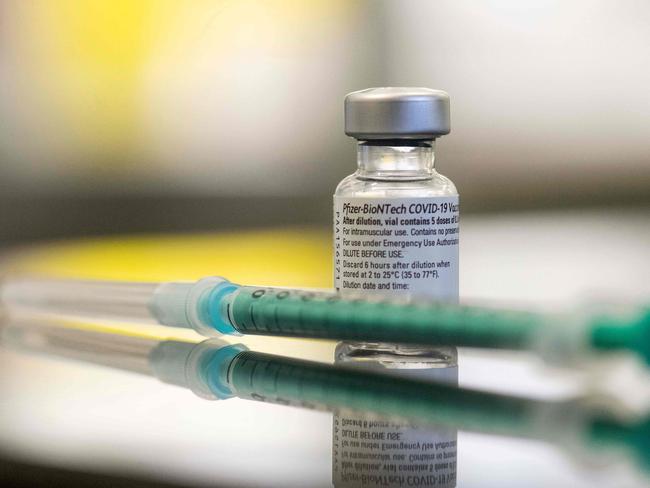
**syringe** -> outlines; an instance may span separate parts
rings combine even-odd
[[[2,301],[7,308],[25,308],[43,312],[95,318],[110,318],[128,321],[150,320],[168,326],[190,328],[205,336],[218,336],[222,334],[245,334],[444,346],[445,345],[533,351],[554,364],[572,364],[595,354],[626,351],[634,352],[650,365],[650,309],[629,310],[623,315],[548,314],[429,302],[408,303],[382,299],[375,296],[343,297],[337,293],[237,285],[223,278],[211,277],[192,283],[138,283],[31,280],[7,281],[0,289]]]
[[[188,388],[202,398],[213,399],[241,398],[284,405],[332,411],[347,409],[400,421],[407,421],[416,426],[442,426],[495,435],[529,438],[551,442],[582,454],[592,450],[609,454],[621,452],[635,456],[645,469],[650,468],[650,418],[616,416],[608,409],[590,407],[585,398],[563,401],[541,401],[460,388],[444,383],[433,383],[410,378],[389,376],[363,369],[354,369],[250,351],[241,345],[229,345],[217,339],[196,343],[169,340],[159,341],[147,338],[31,323],[7,325],[1,330],[2,345],[18,350],[74,359],[153,376],[165,382]]]

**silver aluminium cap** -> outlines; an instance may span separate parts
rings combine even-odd
[[[444,91],[425,88],[409,87],[384,87],[380,88],[371,88],[350,93],[345,98],[345,134],[360,140],[399,139],[431,139],[450,133],[450,114],[449,95]]]

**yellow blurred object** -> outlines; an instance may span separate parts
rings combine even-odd
[[[150,13],[156,4],[150,0],[133,2],[124,0],[98,1],[59,0],[55,2],[21,2],[12,4],[13,16],[18,17],[21,29],[16,35],[19,39],[14,48],[21,51],[30,73],[30,92],[37,92],[42,117],[55,119],[58,123],[48,129],[56,132],[59,146],[69,147],[69,151],[82,151],[97,169],[117,169],[122,165],[114,159],[111,165],[105,165],[105,159],[110,152],[124,156],[132,152],[139,136],[140,114],[140,88],[142,67],[153,47],[145,33]],[[76,158],[69,158],[68,164],[76,162]]]
[[[10,260],[8,267],[10,272],[24,273],[71,278],[140,281],[195,280],[204,276],[219,275],[239,283],[307,287],[331,287],[331,233],[323,230],[294,228],[283,230],[278,229],[181,236],[166,235],[141,237],[97,238],[49,244],[24,251]]]

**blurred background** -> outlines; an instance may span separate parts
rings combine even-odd
[[[28,239],[131,231],[199,230],[267,223],[330,222],[330,196],[337,182],[355,169],[354,142],[343,134],[342,104],[345,93],[370,86],[408,85],[447,89],[452,99],[452,134],[439,140],[437,166],[459,186],[465,212],[506,211],[549,207],[618,206],[650,201],[648,149],[650,138],[650,29],[650,5],[643,1],[475,1],[260,1],[194,0],[33,1],[5,0],[0,5],[0,240],[6,243]]]
[[[582,297],[650,297],[650,95],[650,3],[643,0],[604,1],[514,0],[315,0],[308,2],[284,0],[4,0],[0,2],[0,249],[33,250],[17,267],[69,276],[134,280],[169,280],[221,274],[240,282],[330,287],[331,196],[338,181],[356,169],[355,143],[343,133],[343,98],[347,92],[375,86],[422,86],[446,90],[451,96],[452,133],[437,142],[436,167],[456,183],[462,200],[461,296],[545,305],[570,302]],[[60,469],[82,470],[182,485],[330,486],[331,418],[325,414],[231,400],[218,407],[142,377],[2,351],[0,363],[0,481],[16,486],[51,480],[97,486],[98,478]],[[614,472],[592,471],[590,465],[578,467],[547,445],[459,434],[459,486],[646,486]],[[492,358],[460,351],[460,384],[539,398],[557,398],[578,391],[584,377],[540,370],[534,361],[505,355]],[[333,344],[257,341],[253,348],[331,361]],[[623,374],[610,387],[634,403],[637,390]],[[3,252],[1,273],[20,262],[16,254]],[[103,478],[110,486],[149,486],[120,478]],[[232,416],[225,424],[216,411]]]

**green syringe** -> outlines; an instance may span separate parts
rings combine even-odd
[[[337,293],[237,285],[225,279],[214,277],[200,280],[195,283],[136,283],[41,280],[8,280],[0,289],[2,302],[9,309],[18,308],[93,318],[110,318],[128,321],[150,320],[168,326],[190,328],[205,336],[217,336],[223,334],[244,334],[443,346],[447,345],[484,348],[529,350],[556,364],[574,363],[594,354],[626,351],[635,353],[650,365],[650,309],[627,310],[623,315],[548,314],[429,302],[409,303],[383,299],[379,296],[343,297]]]
[[[593,451],[633,455],[645,469],[650,469],[650,418],[616,416],[610,409],[592,407],[584,398],[565,401],[541,401],[460,388],[447,384],[387,375],[367,370],[294,359],[251,351],[240,345],[229,345],[218,339],[211,339],[198,344],[171,340],[158,341],[148,338],[30,323],[7,325],[1,329],[1,341],[4,346],[23,351],[84,361],[156,377],[165,382],[188,388],[201,397],[209,399],[224,399],[235,397],[278,404],[331,411],[352,410],[398,421],[407,421],[415,426],[441,426],[494,435],[520,437],[547,441],[581,453]]]

